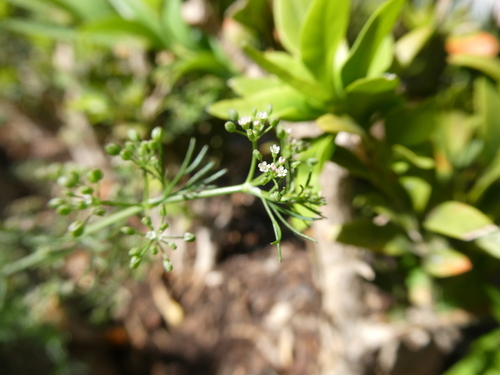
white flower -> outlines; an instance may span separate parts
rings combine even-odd
[[[282,155],[278,160],[278,164],[284,164],[286,160]]]
[[[280,149],[281,148],[277,145],[275,144],[270,147],[270,150],[273,155],[277,155],[279,153]]]
[[[93,196],[89,194],[87,194],[83,196],[83,200],[86,205],[91,205],[93,202]]]
[[[268,117],[268,113],[266,112],[258,112],[256,115],[257,118],[260,119],[266,119]]]
[[[276,172],[278,177],[285,177],[287,174],[287,170],[282,166],[281,166],[277,168],[275,172]]]
[[[268,163],[264,161],[264,162],[259,163],[258,166],[260,171],[266,173],[264,172],[268,172],[271,168],[271,165],[267,164]]]
[[[238,121],[238,124],[242,126],[243,126],[251,122],[252,120],[250,116],[243,116],[245,117],[241,117]]]
[[[155,240],[157,237],[157,233],[154,231],[148,231],[145,236],[146,239],[151,240]]]

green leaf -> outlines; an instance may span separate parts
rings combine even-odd
[[[379,76],[383,73],[386,73],[391,66],[393,62],[394,58],[394,38],[392,34],[389,34],[383,39],[374,56],[368,70],[367,77],[375,77]]]
[[[177,43],[188,49],[195,50],[199,47],[193,37],[190,27],[184,22],[181,11],[182,0],[164,0],[163,3],[161,15],[161,25],[165,34],[169,36]]]
[[[498,116],[498,111],[500,107],[500,94],[497,88],[485,78],[481,77],[476,80],[474,84],[474,98],[476,111],[481,121],[480,122],[481,126],[479,129],[481,137],[484,142],[484,146],[482,154],[486,162],[490,162],[496,155],[500,142],[500,116]]]
[[[470,241],[494,232],[499,228],[483,213],[477,209],[467,204],[455,201],[449,201],[441,204],[432,210],[422,225],[428,230],[465,241]]]
[[[246,97],[237,99],[231,99],[219,101],[208,107],[207,111],[212,115],[220,118],[227,119],[229,109],[234,109],[242,115],[246,114],[250,114],[255,107],[265,109],[269,104],[273,104],[273,115],[289,121],[300,121],[311,120],[319,116],[322,113],[307,103],[305,96],[290,87],[284,85],[279,87],[270,88]]]
[[[160,43],[164,48],[169,48],[170,42],[161,26],[159,14],[146,2],[141,0],[109,0],[110,3],[123,18],[130,21],[134,21],[139,23],[150,31],[155,37],[155,44]]]
[[[73,40],[77,38],[77,32],[71,28],[36,22],[34,21],[26,21],[22,19],[9,18],[11,19],[3,20],[0,23],[0,27],[4,27],[15,32],[35,36],[40,36],[64,40]]]
[[[500,82],[500,60],[497,58],[481,56],[473,55],[468,55],[461,54],[457,55],[453,55],[449,56],[447,60],[449,64],[473,69],[481,72],[487,75],[492,78],[498,82]]]
[[[226,66],[219,61],[210,51],[200,51],[198,52],[186,53],[182,55],[183,56],[172,65],[172,74],[170,77],[170,83],[173,84],[181,77],[187,74],[198,72],[210,73],[220,77],[228,78],[227,77],[229,73]]]
[[[416,212],[422,212],[426,207],[430,198],[432,190],[432,186],[428,182],[423,179],[419,177],[413,176],[404,176],[399,179],[400,184],[407,190],[408,194],[411,198],[413,207]]]
[[[333,64],[335,53],[339,44],[345,36],[349,18],[350,1],[344,0],[315,0],[310,7],[306,16],[301,30],[300,41],[300,52],[301,58],[304,63],[319,81],[323,82],[323,86],[330,88],[333,87],[332,82]]]
[[[401,145],[393,145],[392,149],[396,156],[399,156],[404,158],[410,162],[417,167],[423,169],[432,169],[436,166],[433,158],[422,156],[416,154],[411,150]]]
[[[434,34],[435,30],[435,27],[431,25],[424,25],[410,31],[404,35],[396,42],[395,49],[395,54],[399,63],[403,68],[408,67]]]
[[[327,91],[317,84],[315,83],[299,79],[294,76],[286,70],[274,63],[259,51],[247,44],[243,48],[245,51],[257,64],[270,73],[275,75],[284,82],[298,90],[305,95],[320,102],[324,102],[329,100],[331,96]]]
[[[113,10],[110,6],[106,1],[98,0],[87,0],[83,1],[79,0],[49,0],[49,1],[63,8],[69,12],[74,16],[84,21],[95,21],[107,17],[111,16],[114,14]]]
[[[300,31],[303,20],[311,3],[315,0],[274,0],[274,12],[276,28],[281,43],[287,50],[295,55],[299,55],[300,49]]]
[[[231,5],[226,12],[232,14],[232,18],[256,33],[258,35],[270,40],[272,38],[273,24],[271,8],[268,0],[238,0]]]
[[[244,76],[240,76],[232,78],[228,81],[228,85],[238,96],[247,96],[255,94],[268,89],[283,86],[281,82],[276,79],[273,79],[269,77],[256,78],[252,78]]]
[[[470,202],[474,203],[478,201],[491,184],[492,184],[500,178],[500,149],[492,161],[488,166],[480,175],[475,181],[476,181],[474,185],[469,192],[467,196]]]
[[[447,277],[459,275],[472,269],[472,264],[469,258],[456,250],[444,248],[433,251],[424,258],[423,265],[423,269],[429,274],[436,277]]]
[[[342,68],[342,79],[344,87],[346,87],[357,79],[367,77],[372,61],[385,37],[391,32],[405,2],[405,0],[389,0],[377,9],[367,22],[357,38],[353,46],[349,57]]]
[[[299,58],[293,56],[285,52],[279,51],[269,51],[264,53],[265,57],[270,61],[282,69],[287,71],[295,77],[301,80],[313,82],[316,82],[314,77],[311,73]]]
[[[383,226],[379,226],[373,223],[373,221],[366,219],[360,219],[344,224],[340,227],[337,236],[333,240],[346,244],[369,249],[389,255],[400,255],[411,250],[411,245],[404,233],[394,225],[390,223]]]
[[[353,119],[346,115],[339,116],[332,114],[326,114],[316,119],[316,125],[322,130],[328,133],[337,133],[342,131],[353,134],[357,134],[364,137],[366,133]]]
[[[400,81],[398,77],[393,74],[386,74],[381,77],[359,79],[352,83],[346,88],[344,101],[345,105],[345,111],[362,124],[367,123],[373,112],[386,109],[396,103],[395,89],[399,86]]]
[[[491,233],[483,236],[479,238],[474,241],[476,245],[489,254],[497,258],[500,258],[500,229]]]
[[[437,112],[436,105],[432,99],[416,104],[412,103],[395,108],[387,113],[385,125],[387,141],[392,144],[400,144],[406,146],[413,146],[427,141],[436,128],[436,118]]]

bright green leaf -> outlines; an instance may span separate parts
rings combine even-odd
[[[316,125],[322,130],[328,133],[337,133],[342,131],[353,134],[357,134],[363,136],[367,134],[353,119],[346,115],[339,116],[332,114],[326,114],[316,119]]]
[[[423,169],[431,169],[435,167],[435,163],[433,158],[422,156],[416,154],[411,150],[401,145],[393,145],[392,149],[394,150],[395,156],[399,156],[404,158],[410,162],[417,167]]]
[[[300,29],[304,18],[310,5],[315,0],[274,0],[274,11],[273,11],[275,19],[276,29],[282,45],[290,52],[297,56],[300,51]]]
[[[497,226],[483,213],[477,209],[464,203],[455,201],[449,201],[441,204],[432,210],[426,219],[423,224],[426,229],[434,232],[465,241],[469,241],[489,234],[498,230]]]
[[[386,73],[391,66],[393,62],[394,58],[394,38],[392,34],[388,34],[382,41],[377,51],[373,57],[372,61],[368,70],[367,77],[377,77],[384,73]]]
[[[272,88],[283,86],[281,82],[276,79],[273,79],[269,77],[256,78],[252,78],[244,76],[240,76],[232,78],[228,81],[228,85],[234,92],[240,96],[248,96]]]
[[[454,65],[460,66],[477,70],[489,76],[498,82],[500,82],[500,60],[495,57],[491,57],[472,55],[458,54],[460,55],[452,55],[448,57],[448,63]]]
[[[385,37],[391,32],[405,2],[405,0],[389,0],[377,9],[367,22],[358,36],[353,46],[349,57],[342,69],[342,79],[344,87],[346,87],[357,79],[367,77],[372,61]]]
[[[475,240],[475,244],[483,250],[489,254],[497,258],[500,258],[500,229],[491,233],[483,236]]]
[[[426,207],[430,197],[432,190],[432,186],[428,182],[423,179],[419,177],[413,176],[404,176],[399,179],[400,184],[406,189],[412,201],[413,207],[416,212],[422,212]]]
[[[270,61],[282,69],[287,71],[295,77],[302,80],[306,81],[315,82],[315,78],[299,58],[293,56],[285,52],[279,51],[269,51],[264,53],[265,57]]]
[[[429,274],[436,277],[447,277],[459,275],[472,269],[472,264],[469,258],[456,250],[443,248],[438,250],[433,251],[424,258],[423,269]]]
[[[404,35],[396,42],[395,49],[396,58],[401,66],[405,67],[409,66],[414,59],[430,39],[435,31],[435,26],[426,25],[417,28],[410,31]]]
[[[181,10],[182,0],[164,0],[161,15],[161,25],[166,35],[171,36],[175,42],[183,46],[188,49],[197,49],[197,44],[193,37],[190,27],[185,23],[182,17]]]
[[[325,87],[331,88],[334,56],[339,44],[343,39],[345,35],[349,19],[350,1],[344,0],[315,0],[310,7],[301,30],[300,43],[300,52],[301,58],[304,63],[320,82],[324,83]]]
[[[498,150],[500,143],[500,116],[497,114],[500,107],[500,94],[497,88],[485,78],[481,77],[476,80],[474,84],[474,98],[476,110],[481,121],[480,120],[481,127],[479,128],[480,134],[484,142],[483,154],[486,162],[490,162],[495,156]]]

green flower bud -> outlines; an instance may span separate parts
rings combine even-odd
[[[56,211],[57,211],[58,214],[63,215],[67,215],[73,211],[72,207],[66,204],[59,206]]]
[[[105,146],[105,150],[109,155],[113,155],[115,156],[119,154],[122,148],[118,145],[114,143],[111,143]]]
[[[125,149],[130,150],[128,151],[133,152],[135,151],[137,147],[135,146],[137,145],[132,142],[128,141],[127,140],[124,144]]]
[[[147,144],[150,151],[154,151],[160,148],[160,143],[154,140],[150,140]]]
[[[280,119],[278,118],[272,118],[273,119],[269,119],[271,120],[269,121],[272,128],[273,126],[273,128],[277,126],[278,126],[278,125],[280,121]]]
[[[79,188],[78,191],[80,194],[87,195],[92,194],[94,190],[92,187],[88,186],[83,186]]]
[[[169,258],[165,258],[163,261],[163,266],[166,272],[171,272],[173,269],[173,265]]]
[[[229,119],[236,122],[237,120],[238,122],[239,115],[237,111],[233,109],[229,109],[228,111],[228,115]]]
[[[252,110],[251,115],[254,119],[255,118],[257,113],[257,109],[255,106]]]
[[[156,127],[152,130],[151,135],[151,137],[154,141],[159,142],[161,142],[163,138],[164,133],[162,128],[160,127]]]
[[[127,235],[134,235],[136,232],[137,231],[133,228],[128,226],[125,226],[120,229],[121,232]]]
[[[134,269],[138,267],[141,261],[141,257],[135,255],[131,257],[129,266],[130,266],[131,269]]]
[[[233,122],[229,121],[228,120],[225,124],[225,128],[227,132],[232,133],[236,131],[236,126]]]
[[[128,139],[133,142],[137,142],[141,141],[141,138],[139,133],[136,129],[132,128],[128,130],[127,135]]]
[[[160,225],[159,230],[162,232],[168,228],[169,226],[169,224],[168,223],[164,223]]]
[[[83,234],[85,225],[83,221],[75,221],[69,225],[68,230],[73,236],[74,237],[79,237]]]
[[[102,179],[103,178],[103,174],[101,170],[99,169],[93,169],[87,173],[87,177],[88,181],[92,183],[96,183]]]
[[[132,153],[128,150],[125,149],[120,152],[121,159],[122,158],[124,160],[130,160],[132,157]]]
[[[308,166],[312,167],[315,166],[318,162],[319,161],[315,158],[308,158],[306,162]]]
[[[65,190],[64,192],[63,190],[63,195],[70,197],[74,197],[76,196],[75,193],[70,190]]]
[[[83,210],[87,208],[88,206],[86,202],[82,200],[79,201],[74,204],[74,208],[78,210]]]
[[[59,198],[54,198],[50,200],[49,201],[47,204],[49,208],[56,209],[60,206],[66,203],[63,199]]]
[[[285,129],[281,126],[277,128],[276,132],[277,136],[279,139],[283,139],[287,137],[288,134],[286,133]]]
[[[152,229],[152,225],[151,220],[149,217],[143,217],[141,220],[142,223],[149,228]]]
[[[273,108],[272,104],[269,104],[266,109],[267,114],[270,115],[272,112]]]
[[[257,149],[253,150],[253,157],[257,159],[258,161],[262,161],[263,157],[261,153],[257,150],[255,150]]]
[[[104,215],[106,211],[101,207],[95,207],[92,211],[93,214],[98,216],[102,216]]]
[[[158,254],[158,250],[157,246],[152,246],[151,251],[152,255],[156,255]]]
[[[160,216],[165,217],[167,214],[166,206],[163,203],[161,206],[160,204],[159,212]],[[168,224],[167,225],[168,227]]]
[[[57,183],[61,186],[68,188],[74,187],[74,186],[78,184],[79,180],[78,175],[77,175],[73,173],[68,176],[62,176],[57,179]]]
[[[194,234],[187,232],[183,235],[183,240],[187,242],[191,242],[195,241],[196,237]]]
[[[172,250],[176,250],[177,249],[177,245],[176,244],[172,242],[168,242],[167,244]]]
[[[297,161],[292,162],[290,166],[291,168],[292,169],[297,168],[301,163],[301,162],[297,160]]]
[[[141,253],[142,249],[143,248],[138,247],[134,247],[130,249],[128,253],[130,256],[139,255]]]

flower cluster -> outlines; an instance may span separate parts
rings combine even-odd
[[[274,163],[269,164],[265,161],[258,164],[258,167],[261,172],[266,173],[271,172],[277,176],[281,178],[286,177],[288,170],[282,165],[286,163],[286,159],[282,156],[280,156],[277,161],[273,162]],[[278,154],[281,148],[275,144],[269,148],[273,156],[274,160]]]

